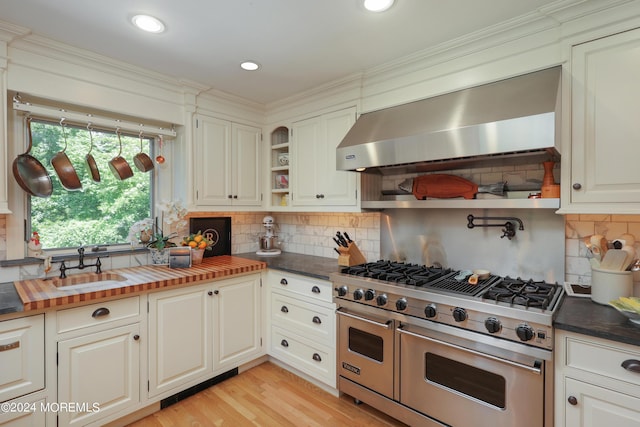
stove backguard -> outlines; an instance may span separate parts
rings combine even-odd
[[[528,278],[554,283],[564,281],[565,247],[565,230],[563,217],[548,209],[529,209],[509,210],[501,209],[479,210],[455,209],[387,209],[382,213],[380,234],[381,240],[380,258],[429,265],[438,264],[456,270],[489,269],[494,275]],[[467,228],[467,217],[470,213],[476,216],[517,216],[523,221],[525,230],[517,232],[516,236],[512,241],[501,237],[500,227]]]

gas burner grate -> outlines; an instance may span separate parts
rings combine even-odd
[[[455,279],[455,273],[449,276],[428,285],[429,289],[437,289],[460,294],[471,295],[473,296],[478,294],[500,278],[491,274],[488,278],[479,280],[477,284],[473,285],[468,282],[467,278],[460,280]]]
[[[481,296],[485,299],[489,299],[500,302],[505,302],[516,305],[546,309],[552,304],[559,284],[552,284],[541,281],[514,279],[507,277],[495,284]]]
[[[423,266],[415,264],[387,261],[382,260],[374,262],[343,268],[340,273],[351,275],[366,277],[393,283],[415,286],[424,286],[432,282],[452,273],[452,269],[447,269]]]

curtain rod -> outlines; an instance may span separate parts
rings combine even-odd
[[[36,105],[29,103],[20,101],[18,94],[13,101],[13,109],[31,114],[37,116],[59,120],[63,118],[68,122],[82,125],[90,123],[95,126],[111,129],[120,129],[125,132],[130,132],[137,135],[142,131],[144,135],[151,136],[160,135],[167,137],[175,138],[176,134],[175,130],[139,123],[130,122],[70,111],[58,108]]]

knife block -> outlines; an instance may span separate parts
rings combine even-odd
[[[338,258],[338,265],[347,267],[366,263],[366,259],[357,246],[354,242],[348,244],[348,247],[339,247],[338,250],[340,254]]]

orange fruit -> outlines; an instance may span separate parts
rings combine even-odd
[[[198,246],[199,249],[205,249],[207,247],[207,243],[205,241],[201,241]]]
[[[203,239],[204,238],[200,235],[196,235],[194,238],[195,242],[201,242]]]
[[[197,245],[198,244],[194,241],[190,241],[188,245],[193,248],[195,248]]]

